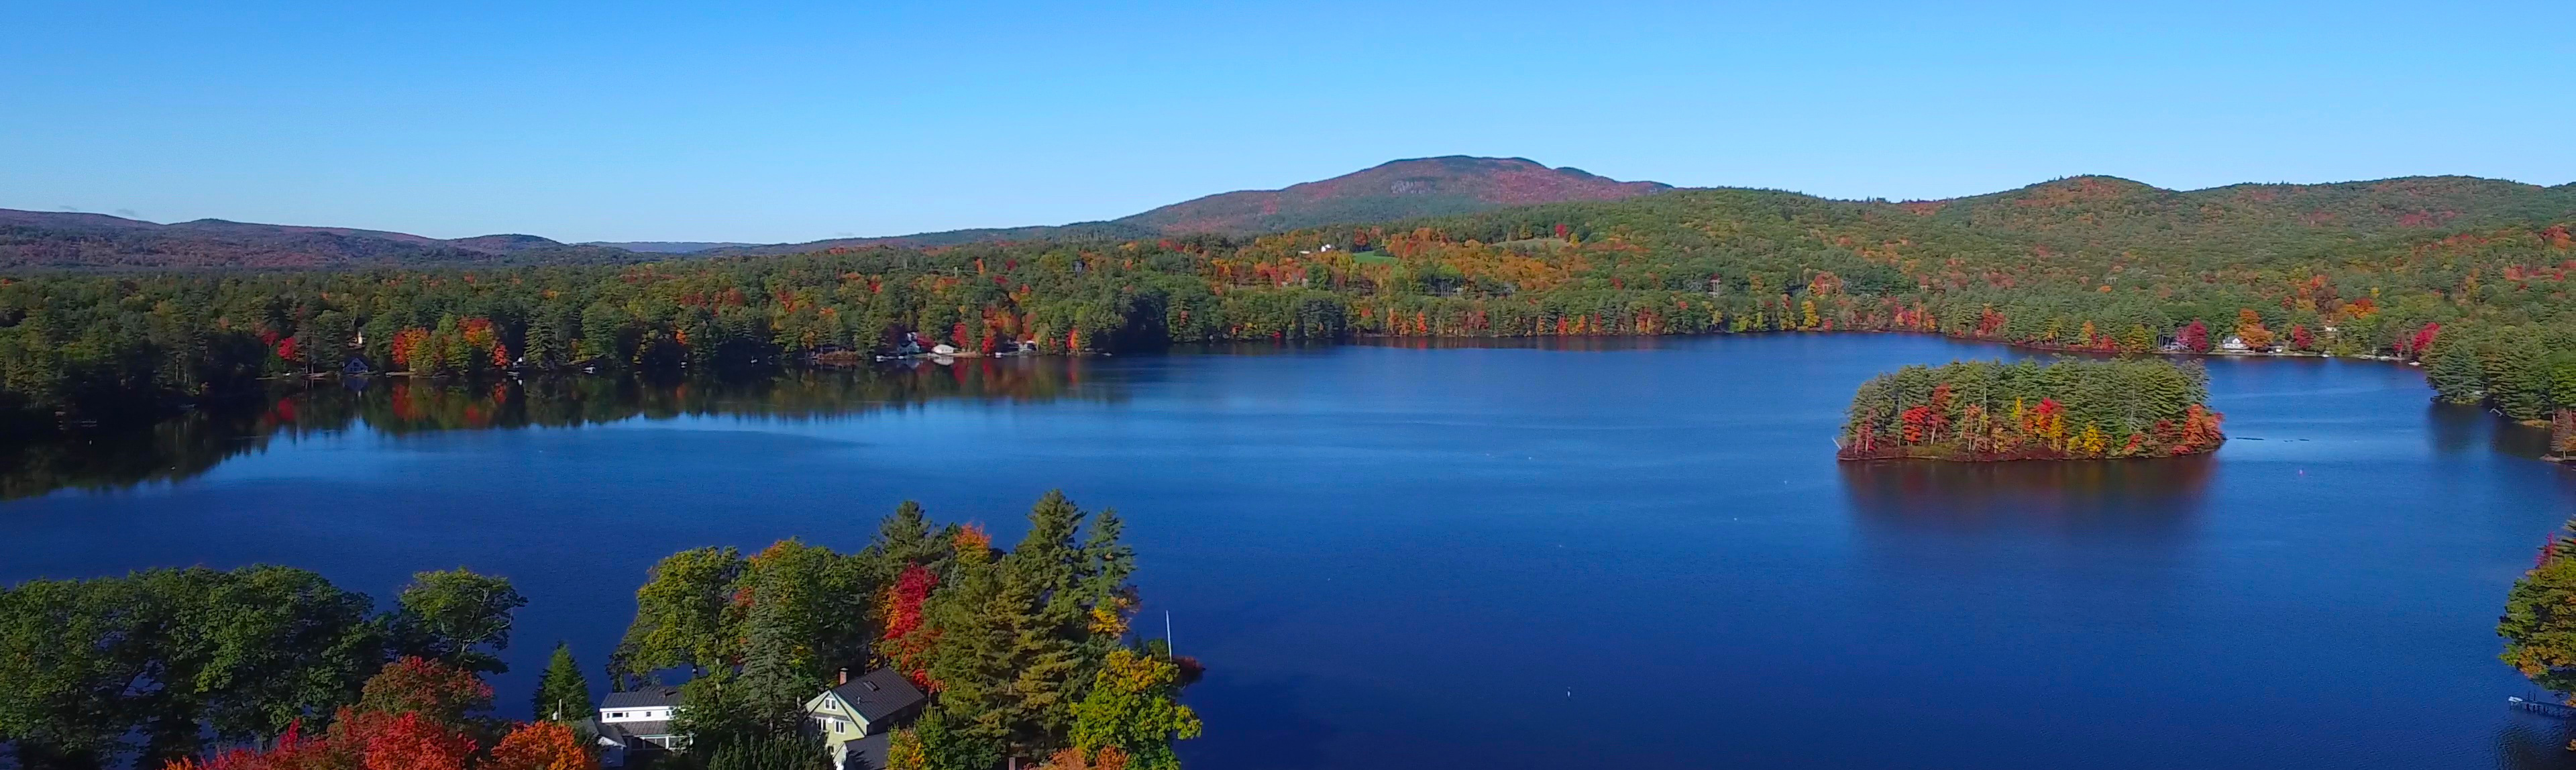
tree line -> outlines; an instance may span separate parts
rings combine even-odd
[[[1124,351],[1195,340],[1338,340],[1361,334],[1454,337],[1853,331],[1916,332],[2091,352],[2232,351],[2384,356],[2450,367],[2433,383],[2444,398],[2488,402],[2519,418],[2547,412],[2576,394],[2528,384],[2576,378],[2576,315],[2568,314],[2567,270],[2576,263],[2576,193],[2498,190],[2485,180],[2412,180],[2404,189],[2266,186],[2178,194],[2114,180],[2079,178],[1994,196],[1927,203],[1843,202],[1758,190],[1679,191],[1616,202],[1546,205],[1397,223],[1319,228],[1260,236],[980,243],[930,248],[879,246],[778,257],[734,257],[639,264],[237,273],[23,274],[0,284],[0,402],[24,429],[150,412],[137,403],[172,405],[249,391],[256,379],[359,368],[440,376],[548,370],[718,371],[796,367],[942,342],[967,353]],[[2473,213],[2433,217],[2401,207],[2439,205]]]
[[[1956,362],[1938,367],[1910,366],[1872,378],[1857,389],[1838,443],[1842,459],[1921,458],[1960,460],[2073,459],[2164,457],[2214,452],[2223,441],[2222,415],[2207,408],[2206,373],[2199,366],[2151,358],[2106,360],[2062,359],[2051,362]]]

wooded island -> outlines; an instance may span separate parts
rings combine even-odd
[[[1909,458],[1972,461],[2143,458],[2200,454],[2214,451],[2226,440],[2219,427],[2224,416],[2207,408],[2206,372],[2198,366],[2159,359],[2089,360],[2065,359],[2049,363],[1957,362],[1939,367],[1910,366],[1872,378],[1856,391],[1839,445],[1842,460]]]

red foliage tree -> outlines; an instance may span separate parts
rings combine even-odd
[[[2211,345],[2206,324],[2197,318],[2177,332],[2177,343],[2185,350],[2196,353],[2207,353],[2210,349]]]
[[[923,605],[938,583],[937,575],[915,563],[906,567],[881,599],[881,614],[886,623],[881,647],[899,671],[925,690],[937,690],[927,673],[928,653],[936,636],[936,629],[923,629]]]
[[[1924,442],[1929,436],[1932,419],[1930,409],[1922,404],[1905,409],[1899,417],[1903,427],[1903,441],[1908,444],[1918,444]]]
[[[365,770],[463,770],[467,759],[474,753],[476,742],[453,727],[442,724],[417,712],[412,712],[377,720],[360,720],[371,723],[364,734],[352,736],[363,738]]]
[[[359,705],[340,709],[329,731],[318,740],[303,739],[296,724],[268,750],[234,749],[202,762],[187,758],[169,763],[165,770],[463,770],[477,747],[465,714],[488,708],[493,690],[472,672],[415,657],[405,657],[389,664],[363,686]],[[591,770],[575,767],[546,767],[542,770]],[[516,766],[508,770],[540,770]]]
[[[2438,338],[2441,328],[2439,322],[2432,322],[2424,325],[2415,332],[2410,339],[2401,340],[2397,351],[2401,356],[2418,357],[2426,353]]]
[[[1980,338],[1989,338],[2000,332],[2008,322],[2005,315],[1991,307],[1985,308],[1975,329],[1974,336]]]
[[[420,713],[444,725],[462,724],[467,713],[489,709],[493,695],[493,689],[472,671],[423,658],[406,656],[388,665],[364,684],[358,708],[362,711],[389,714]]]
[[[2312,351],[2316,349],[2314,336],[2304,325],[2294,324],[2290,334],[2292,349],[2302,351]]]

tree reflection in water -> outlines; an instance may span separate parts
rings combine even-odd
[[[1091,379],[1081,358],[1016,358],[1012,359],[961,359],[946,365],[920,361],[848,371],[805,371],[770,378],[653,380],[616,376],[556,376],[478,381],[384,378],[281,384],[268,397],[207,406],[149,426],[126,429],[90,428],[16,442],[0,450],[0,499],[31,497],[63,489],[107,490],[188,479],[204,473],[231,457],[264,449],[273,438],[361,430],[390,435],[452,430],[570,427],[642,419],[735,415],[787,420],[820,419],[955,399],[1035,403],[1063,399],[1117,401],[1125,391],[1118,381]]]
[[[1839,463],[1851,508],[1864,525],[1965,533],[2008,531],[2147,534],[2177,530],[2197,514],[2216,465],[2213,454],[2170,458],[2119,460],[1993,462],[1981,463],[1908,460]]]

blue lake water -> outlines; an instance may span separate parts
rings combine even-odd
[[[2367,361],[2212,360],[2212,396],[2234,440],[2213,457],[2142,462],[1973,466],[1836,463],[1830,441],[1853,385],[1895,365],[2026,354],[1926,336],[1772,335],[1458,347],[1245,348],[1097,359],[975,362],[910,374],[808,375],[894,381],[894,386],[681,395],[636,386],[585,405],[579,426],[436,430],[380,417],[295,429],[324,405],[310,403],[275,436],[228,437],[230,458],[137,486],[63,490],[0,503],[0,581],[109,574],[154,565],[290,563],[385,597],[413,571],[462,565],[511,577],[529,597],[501,689],[505,711],[522,711],[543,656],[561,638],[595,671],[633,613],[632,592],[657,557],[704,544],[756,547],[786,536],[855,549],[898,500],[920,499],[936,518],[985,521],[1009,543],[1028,504],[1049,487],[1126,515],[1148,607],[1136,626],[1159,635],[1168,609],[1177,648],[1210,666],[1189,697],[1209,727],[1184,753],[1196,767],[2524,768],[2569,766],[2561,724],[2503,707],[2529,688],[2497,659],[2492,629],[2505,589],[2572,509],[2568,472],[2535,458],[2539,436],[2472,410],[2431,405],[2417,370]],[[480,412],[463,424],[518,424]]]

